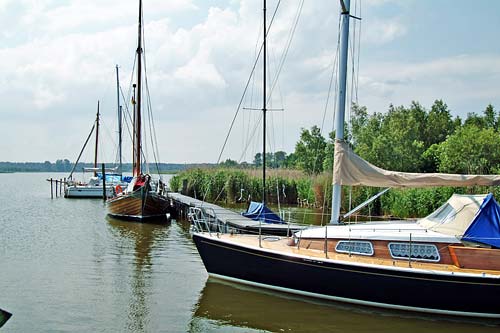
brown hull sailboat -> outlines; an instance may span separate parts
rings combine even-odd
[[[133,179],[125,191],[118,187],[116,189],[117,195],[113,198],[109,199],[107,203],[109,215],[113,217],[122,219],[143,221],[149,219],[157,218],[165,219],[169,208],[169,200],[159,192],[154,190],[150,176],[142,173],[141,166],[141,157],[142,153],[141,144],[141,124],[142,78],[141,80],[143,50],[142,45],[142,1],[139,1],[138,41],[137,54],[137,83],[133,84],[134,92],[134,97],[132,100],[134,110],[133,125]],[[161,189],[161,182],[159,186]]]
[[[146,193],[142,187],[134,192],[126,195],[120,195],[113,198],[108,201],[108,207],[109,215],[116,218],[134,220],[140,220],[158,218],[165,218],[166,215],[169,209],[169,202],[165,197],[155,192],[150,191]]]

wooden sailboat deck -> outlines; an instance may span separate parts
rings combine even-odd
[[[236,229],[241,232],[250,233],[258,233],[259,225],[263,234],[276,234],[285,235],[304,228],[304,226],[292,223],[286,224],[280,224],[262,223],[243,216],[238,213],[211,203],[206,202],[175,192],[169,192],[166,196],[172,200],[177,211],[187,212],[190,206],[191,207],[203,208],[206,214],[211,218],[223,224]]]
[[[328,259],[368,265],[378,265],[390,267],[405,268],[410,268],[418,270],[437,271],[455,273],[482,274],[494,275],[500,277],[500,271],[496,270],[489,270],[467,269],[458,267],[454,265],[422,262],[413,260],[410,262],[406,260],[396,260],[384,258],[345,254],[328,251]],[[287,245],[291,239],[287,237],[267,236],[262,236],[260,244],[262,248],[279,252],[283,254],[305,256],[313,258],[318,258],[325,259],[326,256],[323,250],[311,249],[294,245]],[[217,236],[213,235],[211,237],[217,237],[222,240],[259,249],[259,237],[255,235],[227,234],[221,234]]]

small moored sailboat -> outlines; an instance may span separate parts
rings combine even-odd
[[[121,162],[120,165],[120,172],[116,173],[116,168],[108,168],[104,169],[105,175],[98,173],[103,171],[98,166],[98,157],[99,135],[100,120],[99,101],[98,101],[96,118],[84,145],[72,169],[65,185],[64,194],[65,198],[102,198],[104,194],[108,197],[114,196],[114,190],[116,186],[124,186],[129,185],[123,179],[121,172]],[[77,181],[73,179],[73,175],[76,168],[90,138],[95,131],[94,165],[93,168],[84,168],[82,172],[91,172],[92,176],[88,182],[82,181]],[[105,191],[103,191],[103,186],[105,186]]]

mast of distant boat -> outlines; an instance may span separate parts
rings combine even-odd
[[[342,23],[341,26],[340,53],[339,58],[339,90],[337,104],[337,113],[335,119],[335,141],[340,141],[344,140],[344,125],[345,111],[346,89],[347,64],[348,58],[348,48],[350,8],[350,0],[340,0],[341,6]],[[332,203],[332,214],[330,222],[332,224],[338,224],[340,216],[341,194],[341,184],[333,184]]]
[[[122,109],[120,105],[120,98],[119,77],[119,68],[117,64],[116,66],[116,71],[117,93],[117,105],[118,127],[118,145],[119,163],[119,167],[118,171],[120,176],[120,180],[121,180],[122,174],[122,122]]]
[[[100,118],[99,109],[99,99],[98,101],[97,107],[96,124],[96,130],[95,145],[94,164],[94,177],[97,177],[97,166],[98,150],[98,146],[99,128],[99,116]]]
[[[141,82],[142,60],[142,0],[139,0],[139,12],[138,33],[137,60],[137,90],[135,103],[134,122],[134,141],[133,164],[133,176],[136,177],[141,174]]]
[[[264,208],[266,205],[266,145],[266,115],[267,111],[266,104],[266,62],[267,40],[266,13],[266,0],[264,0],[263,3],[263,106],[262,110],[263,114],[263,153],[262,157],[263,169],[263,178],[262,182],[263,186],[262,193],[262,201]]]

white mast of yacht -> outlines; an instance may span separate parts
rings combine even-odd
[[[345,112],[346,90],[347,63],[348,59],[349,20],[350,16],[349,9],[350,11],[350,0],[340,0],[341,6],[342,23],[341,24],[340,52],[339,59],[339,91],[337,103],[337,113],[335,117],[335,141],[344,141],[344,126]],[[341,185],[333,183],[332,202],[332,213],[330,223],[333,224],[338,224],[340,216],[341,194]]]

